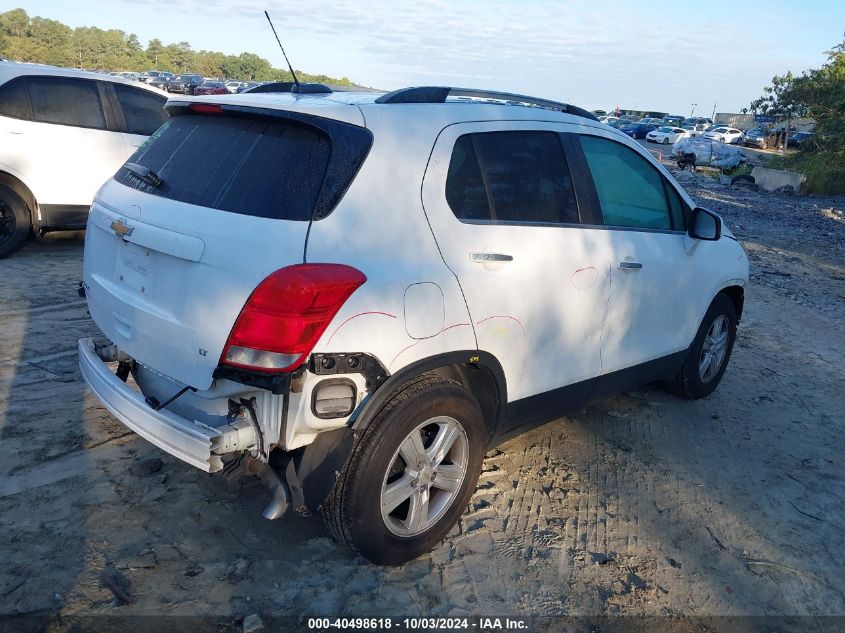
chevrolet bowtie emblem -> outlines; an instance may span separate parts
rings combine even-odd
[[[124,223],[125,222],[121,219],[111,222],[110,227],[118,237],[124,238],[125,237],[132,234],[134,227],[131,227]]]

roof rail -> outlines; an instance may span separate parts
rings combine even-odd
[[[448,97],[460,97],[501,101],[513,105],[520,105],[555,110],[590,119],[597,120],[596,116],[581,108],[569,104],[518,94],[485,90],[438,86],[420,86],[400,89],[387,93],[376,99],[376,103],[385,104],[406,104],[445,103]]]

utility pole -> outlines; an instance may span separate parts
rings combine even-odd
[[[718,102],[714,103],[713,110],[711,117],[711,122],[712,120],[715,124],[715,114],[718,103],[716,103]]]
[[[691,109],[690,118],[692,118],[693,117],[694,109],[698,104],[696,103],[692,103],[691,105]]]

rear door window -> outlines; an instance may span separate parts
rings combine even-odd
[[[163,108],[166,98],[148,92],[144,90],[120,84],[114,82],[113,86],[124,115],[127,133],[149,136],[169,118]]]
[[[605,224],[611,226],[667,230],[673,229],[672,220],[661,174],[644,158],[623,144],[604,138],[584,135],[580,137],[580,143],[592,176]]]
[[[21,119],[31,119],[31,111],[24,78],[17,78],[3,85],[0,89],[0,115],[4,115]]]
[[[539,224],[562,224],[579,222],[578,208],[572,179],[559,135],[555,132],[537,131],[511,131],[468,134],[459,137],[454,147],[446,183],[446,196],[448,204],[458,219],[466,221],[485,221],[495,223]]]
[[[94,80],[57,77],[30,76],[27,80],[33,120],[41,122],[97,129],[106,129],[106,121],[97,84]]]

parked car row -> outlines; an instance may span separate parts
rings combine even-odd
[[[689,117],[685,118],[675,115],[668,115],[662,118],[647,117],[637,120],[609,115],[598,116],[599,121],[618,129],[632,138],[663,144],[671,144],[682,138],[691,138],[701,136],[707,139],[723,143],[751,146],[763,149],[783,146],[783,140],[776,132],[763,128],[753,128],[746,133],[735,127],[722,123],[714,123],[708,117]],[[790,137],[790,145],[796,147],[812,137],[812,133],[796,133]]]
[[[238,94],[258,86],[270,83],[266,81],[252,81],[228,80],[217,78],[209,78],[197,73],[188,73],[176,74],[166,71],[151,70],[142,73],[132,72],[108,72],[107,76],[121,77],[149,85],[169,93],[193,95],[224,94]]]
[[[679,115],[667,115],[661,118],[647,117],[636,119],[605,114],[601,111],[594,111],[599,121],[618,129],[632,138],[663,144],[672,144],[682,138],[690,138],[701,137],[716,142],[754,147],[759,149],[782,148],[785,142],[783,125],[779,129],[757,126],[745,131],[725,123],[715,123],[708,117],[683,117]],[[798,132],[790,126],[787,142],[788,147],[797,148],[812,142],[814,137],[812,132]]]

